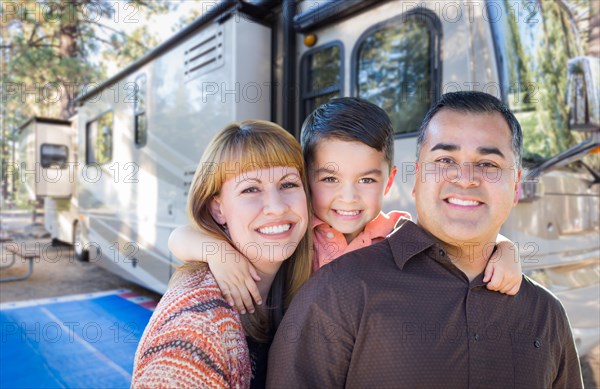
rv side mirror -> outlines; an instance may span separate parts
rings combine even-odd
[[[568,63],[568,68],[567,101],[570,111],[569,116],[569,128],[573,130],[587,132],[593,132],[600,131],[600,58],[587,56],[583,56],[570,59]]]

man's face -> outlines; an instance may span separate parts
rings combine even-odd
[[[511,146],[511,133],[508,124],[500,113],[482,114],[459,112],[448,109],[442,109],[431,120],[419,155],[417,176],[413,194],[415,198],[419,225],[444,243],[455,246],[460,246],[466,243],[488,244],[495,241],[501,226],[506,220],[518,200],[518,188],[521,171],[517,169],[517,160]]]

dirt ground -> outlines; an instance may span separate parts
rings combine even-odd
[[[34,251],[41,254],[40,258],[34,263],[33,272],[28,279],[20,281],[0,282],[0,303],[21,301],[119,289],[128,289],[159,301],[160,295],[141,287],[103,269],[93,263],[76,261],[71,246],[62,246],[52,247],[51,242],[43,227],[43,216],[37,216],[36,224],[32,224],[32,217],[31,213],[16,211],[1,211],[0,216],[0,238],[11,238],[15,241],[24,243],[27,251]],[[21,275],[27,272],[27,263],[18,257],[14,266],[6,267],[14,256],[5,249],[9,243],[4,242],[0,249],[0,278],[4,278]]]

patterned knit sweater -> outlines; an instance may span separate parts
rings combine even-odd
[[[247,343],[238,313],[226,303],[211,272],[206,269],[178,273],[158,305],[145,330],[136,352],[132,382],[132,388],[249,388],[251,375],[251,365]]]

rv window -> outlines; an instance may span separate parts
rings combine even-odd
[[[333,98],[338,97],[342,94],[343,66],[342,65],[342,46],[341,42],[334,42],[319,47],[309,51],[304,54],[301,62],[302,107],[301,118],[302,120],[317,107]]]
[[[41,145],[41,164],[42,168],[57,167],[63,169],[67,167],[66,164],[68,157],[68,149],[66,145],[50,144],[45,143]]]
[[[147,141],[147,132],[146,109],[146,76],[143,74],[136,78],[135,85],[134,115],[134,129],[135,133],[134,138],[135,145],[138,147],[143,147]]]
[[[141,147],[145,146],[147,139],[147,130],[146,113],[140,114],[135,114],[135,142],[136,146]]]
[[[425,14],[421,12],[414,15],[406,14],[378,25],[367,31],[357,44],[355,60],[355,86],[358,97],[364,98],[381,107],[388,113],[392,121],[396,135],[416,132],[423,116],[437,96],[437,85],[434,58],[440,58],[435,51],[437,47],[434,40],[437,32]]]
[[[582,36],[576,40],[574,34],[574,25],[566,9],[558,2],[527,2],[517,1],[509,3],[502,1],[490,1],[488,5],[490,14],[495,12],[508,17],[495,18],[495,22],[490,24],[495,37],[496,53],[501,84],[502,96],[521,124],[523,132],[523,157],[526,161],[535,162],[545,159],[567,149],[585,138],[585,134],[577,134],[568,130],[568,108],[565,101],[567,78],[567,63],[570,58],[586,51],[587,39]],[[511,17],[516,10],[520,11],[520,17]]]
[[[87,136],[86,143],[87,154],[86,163],[89,164],[95,163],[100,164],[104,164],[110,162],[112,159],[113,143],[113,112],[110,111],[105,113],[95,120],[87,124],[86,129],[86,134]]]

